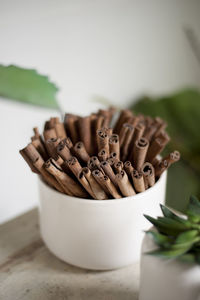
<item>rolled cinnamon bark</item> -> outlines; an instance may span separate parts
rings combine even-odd
[[[50,158],[44,165],[44,166],[48,172],[52,174],[57,180],[68,195],[73,195],[77,197],[81,197],[86,198],[88,197],[88,193],[76,182],[69,176],[65,173],[62,170],[56,163],[53,159]]]
[[[156,156],[162,152],[165,146],[166,146],[170,139],[167,133],[163,132],[162,132],[153,140],[148,150],[147,155],[147,161],[153,163],[153,161],[156,157]]]
[[[121,195],[118,191],[115,186],[111,181],[109,177],[106,175],[104,175],[102,180],[103,180],[104,183],[109,192],[109,193],[113,198],[118,199],[122,197]]]
[[[114,127],[113,132],[119,134],[121,128],[126,119],[133,116],[132,112],[131,111],[126,109],[127,110],[122,110],[120,113],[119,117]]]
[[[159,178],[164,171],[168,169],[169,165],[169,162],[166,160],[164,159],[160,161],[155,165],[155,177],[158,178]]]
[[[102,149],[106,149],[105,150],[107,154],[108,157],[109,155],[109,137],[105,132],[101,130],[97,130],[97,139],[98,151],[99,153]]]
[[[92,174],[89,168],[86,167],[82,169],[82,173],[85,177],[87,180],[94,195],[93,198],[99,200],[103,200],[108,199],[108,197],[104,190],[102,188],[97,182],[92,175]]]
[[[179,151],[175,151],[171,153],[165,157],[160,161],[155,164],[155,175],[156,177],[160,177],[163,172],[168,169],[170,165],[176,162],[180,159],[180,153]]]
[[[62,169],[62,166],[64,162],[64,161],[58,154],[54,159],[57,165],[59,165]]]
[[[73,146],[73,144],[70,138],[68,137],[63,140],[61,141],[64,141],[65,144],[70,150]]]
[[[78,158],[79,159],[84,162],[87,163],[87,162],[90,158],[89,154],[87,152],[83,143],[84,142],[77,142],[74,147],[73,149],[75,154]]]
[[[100,170],[96,169],[97,170],[93,170],[92,173],[92,174],[94,178],[99,184],[107,195],[111,194],[110,193],[108,189],[105,184],[104,179],[104,175]]]
[[[70,151],[68,147],[67,147],[65,143],[62,142],[58,144],[57,148],[57,152],[60,157],[61,155],[61,157],[65,162],[65,160],[69,160],[71,157],[72,156]]]
[[[77,178],[79,178],[79,174],[82,169],[82,168],[79,162],[76,157],[72,156],[71,158],[67,160],[67,163],[69,167],[73,173]]]
[[[123,141],[123,145],[122,143],[120,151],[121,153],[121,157],[122,161],[125,161],[127,159],[129,152],[129,148],[133,137],[134,131],[134,126],[133,126],[129,124],[125,125],[126,124],[122,125],[125,127],[126,125],[126,130],[125,135]]]
[[[40,135],[38,127],[35,127],[33,128],[34,136],[36,139],[41,137],[40,136]]]
[[[131,183],[130,182],[126,173],[123,169],[120,173],[116,174],[116,180],[118,184],[120,190],[123,196],[127,197],[130,196],[135,195],[135,191]]]
[[[112,134],[109,139],[109,151],[110,153],[115,152],[117,154],[116,158],[120,160],[120,149],[119,140],[119,136],[116,134]]]
[[[128,176],[129,180],[133,179],[132,178],[132,175],[131,175],[134,169],[130,161],[126,161],[124,164],[124,169]]]
[[[44,167],[44,161],[40,158],[38,157],[33,163],[34,167],[40,172],[41,176],[44,180],[47,183],[51,186],[55,188],[57,190],[62,193],[65,193],[65,191],[58,181],[55,178],[55,177],[50,174]]]
[[[179,159],[180,161],[180,152],[176,150],[172,152],[163,159],[164,161],[165,159],[168,163],[170,165],[178,161]]]
[[[114,169],[116,173],[120,173],[123,169],[123,162],[122,161],[118,161],[114,163],[113,168]]]
[[[144,135],[143,134],[145,129],[145,125],[141,123],[138,123],[135,128],[134,131],[132,139],[130,143],[129,150],[129,154],[127,158],[128,160],[132,161],[133,153],[134,146],[136,141],[141,139],[140,138]]]
[[[65,114],[64,123],[67,134],[68,135],[69,135],[71,139],[74,144],[80,140],[79,138],[78,123],[79,117],[75,115],[71,114]]]
[[[144,177],[145,189],[149,188],[147,187],[152,187],[155,183],[155,172],[154,168],[152,164],[148,162],[147,162],[143,164],[142,168],[142,172]]]
[[[119,160],[114,159],[110,157],[107,159],[107,162],[111,165],[109,166],[113,167],[114,163]]]
[[[101,161],[105,161],[108,157],[107,153],[105,149],[102,149],[98,154],[99,160]]]
[[[139,171],[135,170],[133,170],[131,174],[132,175],[132,179],[134,186],[136,192],[139,193],[145,191],[145,185],[143,175],[143,173]]]
[[[118,162],[117,155],[117,153],[116,152],[112,152],[112,154],[111,152],[109,158],[113,158],[111,159],[115,160],[115,162]]]
[[[43,160],[40,154],[33,145],[32,143],[31,143],[26,146],[26,147],[19,151],[22,156],[28,164],[31,169],[34,173],[38,173],[38,174],[40,173],[37,168],[34,167],[33,162],[35,162],[39,157],[43,162]]]
[[[60,138],[52,138],[50,139],[45,141],[45,145],[48,153],[50,157],[51,157],[55,159],[58,155],[57,151],[57,147],[61,140]]]
[[[56,133],[57,137],[61,139],[63,139],[67,137],[66,132],[64,126],[64,124],[59,122],[56,122],[54,126]]]
[[[37,150],[40,154],[44,160],[47,160],[49,156],[48,155],[46,149],[44,145],[41,141],[40,137],[38,138],[32,139],[32,143],[33,145]]]
[[[135,169],[140,170],[142,167],[144,163],[146,156],[149,145],[149,144],[148,140],[144,138],[140,138],[140,139],[136,141],[134,146],[133,153],[133,165]]]
[[[56,132],[54,128],[50,128],[52,129],[44,130],[43,134],[44,138],[45,141],[50,139],[53,138],[57,138],[57,136]]]
[[[80,117],[78,121],[78,125],[80,137],[80,140],[84,143],[86,151],[87,151],[90,156],[92,153],[91,135],[91,120],[90,116],[87,117]]]
[[[116,187],[118,186],[116,181],[115,174],[111,166],[108,161],[102,161],[101,164],[101,166],[104,171],[104,172],[110,179],[112,181]]]

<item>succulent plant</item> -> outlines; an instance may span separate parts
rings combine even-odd
[[[163,205],[160,205],[164,217],[153,218],[147,215],[144,215],[154,226],[157,230],[156,231],[152,230],[145,232],[153,237],[154,241],[159,247],[155,250],[147,253],[151,255],[172,259],[178,258],[183,261],[194,262],[200,265],[200,201],[195,196],[191,196],[186,212],[184,216],[180,216],[176,214],[170,209]]]

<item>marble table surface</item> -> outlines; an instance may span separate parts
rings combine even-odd
[[[108,300],[134,300],[138,299],[139,280],[139,264],[132,265],[128,267],[117,270],[109,271],[92,271],[80,269],[67,264],[61,261],[51,254],[44,244],[40,236],[38,222],[37,210],[33,209],[27,213],[16,218],[0,226],[0,299],[7,300],[22,300],[26,299],[31,300],[39,299],[44,300],[63,300],[67,299],[78,300],[101,300],[99,299]]]

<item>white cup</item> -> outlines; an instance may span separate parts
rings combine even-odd
[[[40,201],[39,211],[40,213],[40,226],[42,238],[50,251],[62,260],[70,264],[83,268],[97,270],[105,270],[118,268],[126,266],[139,260],[142,240],[144,235],[143,231],[148,229],[150,223],[144,218],[143,214],[148,214],[155,217],[160,214],[159,203],[164,203],[165,199],[166,180],[167,172],[164,172],[161,177],[154,186],[145,191],[134,196],[119,199],[103,200],[82,199],[62,194],[51,188],[39,179]]]

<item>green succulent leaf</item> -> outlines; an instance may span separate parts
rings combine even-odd
[[[191,219],[188,219],[188,215],[198,217],[200,216],[200,203],[197,197],[191,196],[186,215],[186,219],[178,216],[170,209],[163,205],[160,205],[162,212],[164,216],[160,217],[156,219],[149,216],[145,215],[146,219],[150,221],[154,225],[158,232],[151,230],[146,233],[150,234],[153,237],[154,241],[159,247],[159,248],[147,254],[168,258],[179,258],[183,261],[200,263],[200,224],[199,224]]]
[[[48,77],[37,73],[37,71],[33,69],[29,69],[21,68],[17,66],[11,65],[8,66],[0,65],[0,96],[6,98],[19,101],[25,103],[46,107],[50,108],[59,109],[58,103],[56,99],[56,94],[58,90],[55,84],[49,81]]]
[[[189,230],[187,231],[182,233],[178,235],[178,236],[175,242],[177,244],[189,243],[193,242],[192,243],[196,241],[196,237],[198,237],[199,231],[197,230]],[[200,237],[199,238],[200,240]]]
[[[165,206],[161,204],[160,205],[163,215],[166,217],[169,217],[170,218],[186,225],[187,226],[191,226],[190,220],[189,222],[188,219],[186,219],[177,215],[170,210],[170,209]]]
[[[160,246],[164,248],[168,248],[170,246],[171,238],[158,232],[154,231],[147,231],[146,233],[152,236],[154,240],[155,243]]]
[[[184,231],[189,229],[191,227],[185,224],[180,223],[177,221],[166,217],[162,218],[155,219],[149,216],[145,215],[144,215],[146,218],[148,220],[155,226],[160,233],[163,233],[171,235],[176,235]]]
[[[187,210],[187,213],[189,217],[192,221],[196,223],[200,222],[200,202],[197,197],[193,196],[192,197],[191,195],[190,200]]]

